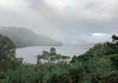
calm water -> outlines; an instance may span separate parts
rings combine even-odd
[[[24,58],[24,62],[29,63],[35,64],[36,62],[36,55],[42,54],[42,50],[44,50],[49,51],[52,46],[34,46],[32,47],[19,48],[17,49],[16,50],[17,57],[23,57]],[[82,46],[78,45],[65,45],[63,46],[55,46],[57,53],[60,54],[70,56],[72,57],[74,55],[79,55],[85,52],[91,47],[93,46],[91,45],[80,45]]]

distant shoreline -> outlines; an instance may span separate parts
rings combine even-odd
[[[36,45],[32,45],[34,46],[26,46],[20,47],[16,47],[18,50],[18,48],[22,48],[33,47],[40,47]],[[59,46],[59,47],[64,45],[39,45],[42,46]]]

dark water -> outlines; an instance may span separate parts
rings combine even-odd
[[[54,47],[52,46],[35,46],[31,47],[19,48],[16,50],[17,57],[23,57],[24,58],[24,62],[28,63],[32,63],[35,64],[36,62],[36,55],[41,54],[42,54],[42,50],[44,50],[49,51],[51,47]],[[71,57],[74,55],[79,55],[85,52],[91,47],[94,45],[65,45],[63,46],[55,46],[57,53],[60,54],[68,56],[72,56]]]

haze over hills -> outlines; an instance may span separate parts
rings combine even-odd
[[[24,28],[9,27],[1,27],[0,30],[0,34],[5,35],[3,36],[8,36],[9,38],[13,40],[16,45],[16,47],[20,47],[35,46],[61,46],[62,44],[62,43],[52,39],[44,36],[42,35],[37,34],[31,30]]]

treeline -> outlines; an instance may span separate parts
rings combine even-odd
[[[71,63],[81,63],[83,66],[84,73],[82,73],[83,77],[82,79],[82,83],[118,83],[118,37],[114,35],[112,37],[112,42],[108,42],[96,44],[95,46],[91,48],[85,53],[79,56],[74,56],[71,61]]]
[[[41,63],[33,65],[31,64],[24,64],[20,62],[19,61],[15,56],[15,46],[11,40],[7,37],[2,37],[4,36],[0,35],[0,83],[118,83],[118,37],[114,35],[112,37],[113,42],[108,42],[97,44],[92,48],[91,48],[85,53],[79,56],[74,56],[69,64],[65,62],[60,62],[55,64],[51,63],[41,64]],[[4,64],[4,68],[3,66]]]
[[[3,83],[79,83],[80,78],[80,74],[82,71],[82,65],[76,64],[71,64],[73,65],[64,63],[51,64],[47,63],[47,64],[31,65],[23,65],[18,68],[19,69],[12,70],[10,69],[9,71],[9,69],[5,72],[1,72],[0,76],[1,80],[0,82]]]

